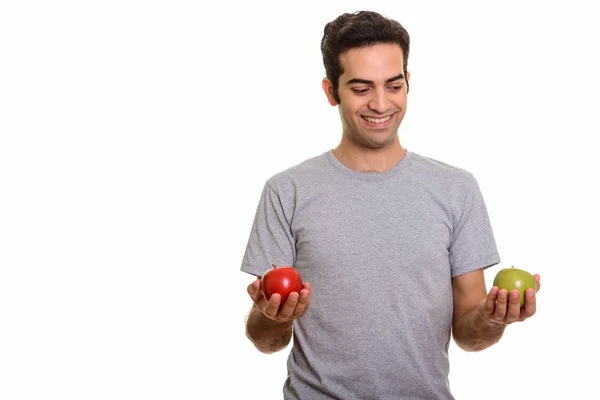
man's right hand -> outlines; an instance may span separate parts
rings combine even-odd
[[[281,296],[278,294],[273,294],[268,301],[261,289],[261,282],[258,277],[255,281],[248,285],[247,291],[259,311],[269,319],[280,322],[290,322],[304,315],[308,309],[312,293],[310,283],[306,282],[303,283],[303,288],[300,293],[294,292],[290,293],[285,303],[281,306]]]

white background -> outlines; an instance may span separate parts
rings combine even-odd
[[[324,24],[343,12],[372,9],[399,20],[411,34],[409,107],[400,131],[401,142],[412,151],[466,168],[476,175],[486,200],[503,263],[487,271],[489,282],[501,267],[514,265],[542,275],[538,314],[527,322],[509,327],[501,343],[481,353],[465,353],[452,345],[450,382],[457,399],[505,399],[590,398],[597,387],[598,337],[590,327],[597,307],[599,197],[597,148],[600,64],[596,57],[600,27],[588,1],[435,2],[431,1],[323,1],[309,5],[287,2],[122,1],[5,1],[0,8],[0,399],[31,399],[279,399],[288,349],[276,355],[260,355],[244,337],[244,318],[251,305],[245,289],[252,278],[238,271],[262,186],[270,175],[337,145],[340,135],[338,111],[328,105],[319,85],[324,74],[319,47]]]

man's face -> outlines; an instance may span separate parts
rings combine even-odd
[[[400,46],[396,44],[377,44],[373,46],[350,49],[339,56],[343,72],[339,79],[339,111],[342,122],[344,137],[360,147],[383,148],[397,140],[397,132],[400,124],[405,114],[407,102],[407,87],[405,79],[408,80],[409,76],[404,77],[403,52]],[[333,98],[331,82],[323,84],[330,103],[335,106],[336,102]]]

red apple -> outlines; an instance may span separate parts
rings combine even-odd
[[[277,266],[273,264],[273,268],[269,269],[261,278],[261,288],[266,298],[269,299],[273,294],[278,293],[281,295],[281,305],[285,302],[291,292],[300,292],[303,287],[303,283],[299,272],[293,266]]]

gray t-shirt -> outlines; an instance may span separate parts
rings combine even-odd
[[[304,316],[293,322],[293,344],[288,360],[288,378],[283,387],[284,398],[308,400],[331,399],[453,399],[448,383],[449,365],[448,354],[453,308],[452,277],[497,264],[500,260],[485,204],[476,180],[470,172],[408,151],[395,167],[383,173],[358,172],[345,167],[330,150],[274,175],[267,181],[260,199],[241,268],[245,272],[259,277],[273,265],[294,265],[313,289],[310,307]]]

